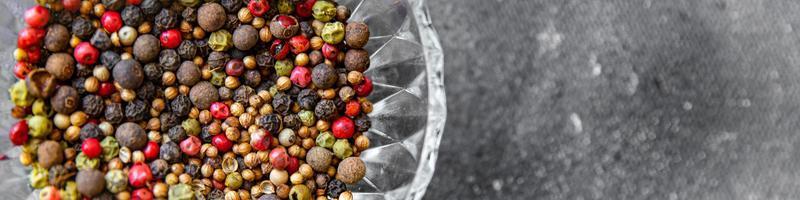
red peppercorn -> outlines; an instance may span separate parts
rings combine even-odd
[[[296,172],[299,168],[299,161],[298,159],[294,157],[290,157],[288,161],[288,165],[286,168],[289,174],[292,174]]]
[[[116,32],[123,26],[123,22],[121,16],[118,12],[114,11],[105,11],[101,18],[101,23],[102,25],[105,30],[111,33]]]
[[[41,57],[41,50],[39,46],[32,46],[26,49],[25,49],[27,56],[28,54],[27,60],[28,62],[35,63],[39,61]]]
[[[81,5],[81,0],[62,0],[62,3],[64,7],[64,9],[74,12],[79,10]]]
[[[304,52],[308,50],[310,46],[310,41],[303,35],[298,35],[293,37],[288,41],[288,42],[291,47],[292,47],[291,50],[294,54],[298,54]]]
[[[25,144],[28,140],[29,138],[28,131],[29,129],[26,121],[25,120],[21,120],[12,126],[9,131],[9,137],[13,145],[21,145]]]
[[[30,27],[37,28],[41,28],[45,26],[49,20],[50,18],[50,14],[48,9],[42,6],[38,5],[33,7],[32,7],[25,11],[23,15],[24,20]]]
[[[212,184],[215,189],[222,190],[226,188],[226,185],[225,187],[224,183],[214,180],[213,179]]]
[[[232,76],[239,76],[243,74],[245,69],[244,62],[240,59],[230,59],[232,60],[228,61],[225,67],[225,71],[227,75]]]
[[[303,2],[297,3],[296,6],[296,14],[301,17],[311,17],[312,15],[312,8],[313,6],[316,2],[316,0],[306,0]]]
[[[271,144],[272,140],[272,138],[270,134],[265,130],[261,131],[258,131],[254,133],[251,134],[250,142],[251,146],[257,150],[262,151],[264,151],[268,149]]]
[[[355,86],[354,88],[356,92],[356,94],[360,97],[365,97],[369,95],[372,91],[373,90],[373,86],[372,82],[369,78],[365,76],[363,82],[360,84]]]
[[[306,87],[311,83],[312,79],[312,75],[311,70],[310,70],[306,67],[302,66],[298,66],[293,69],[290,76],[290,80],[296,85],[302,88]]]
[[[73,55],[78,63],[85,65],[92,65],[96,63],[99,57],[100,53],[98,49],[97,49],[88,42],[80,42],[75,48]]]
[[[350,138],[353,136],[354,130],[354,123],[350,118],[342,116],[337,119],[333,122],[332,128],[331,128],[334,136],[339,139],[345,139]]]
[[[360,112],[360,103],[356,100],[350,100],[346,105],[345,114],[350,117],[354,117],[358,115]]]
[[[180,44],[182,40],[182,37],[180,32],[176,29],[171,29],[161,33],[160,38],[161,46],[165,47],[166,48],[177,48]]]
[[[189,137],[183,140],[180,144],[180,148],[183,153],[190,156],[194,156],[198,154],[200,150],[202,144],[200,140],[197,137],[193,136],[189,136]]]
[[[230,111],[227,105],[221,102],[214,102],[210,107],[210,111],[213,117],[217,119],[222,120],[226,119],[230,114]]]
[[[84,154],[85,155],[90,158],[96,158],[102,154],[102,148],[99,141],[95,138],[89,138],[85,140],[84,140],[81,146],[81,150]]]
[[[247,5],[248,9],[253,16],[259,17],[263,16],[270,8],[270,7],[266,0],[253,0]]]
[[[336,47],[330,44],[325,43],[322,48],[322,52],[324,57],[329,60],[333,61],[337,60],[338,55],[339,51]]]
[[[116,90],[113,84],[109,82],[105,82],[100,84],[100,88],[98,92],[98,96],[99,95],[102,97],[107,97],[116,92]]]
[[[153,160],[158,158],[159,156],[160,147],[159,147],[158,143],[151,141],[150,142],[149,141],[145,147],[144,146],[143,152],[146,160]]]
[[[218,150],[222,152],[226,152],[230,151],[233,145],[233,143],[223,134],[217,134],[219,135],[215,135],[212,139],[212,145],[214,145]]]
[[[17,47],[20,48],[26,49],[33,46],[40,46],[41,43],[46,34],[46,31],[42,29],[31,28],[29,27],[30,28],[25,28],[18,33],[18,36]]]
[[[283,60],[288,54],[290,52],[288,47],[286,45],[283,40],[276,40],[275,39],[270,47],[270,52],[272,52],[276,60]]]
[[[145,184],[154,178],[153,177],[150,169],[147,164],[143,163],[136,163],[129,169],[128,176],[129,183],[132,187],[137,188],[143,187],[147,185]]]
[[[147,188],[142,188],[134,191],[133,192],[131,195],[131,199],[134,200],[152,200],[154,197],[151,191]]]
[[[279,148],[275,148],[270,152],[269,156],[269,160],[270,162],[273,166],[273,168],[281,170],[285,169],[288,166],[289,162],[289,157],[284,147],[277,147]]]
[[[31,65],[28,63],[22,62],[18,62],[14,67],[13,72],[14,70],[14,75],[19,79],[20,79],[24,80],[29,72],[31,71]]]
[[[141,1],[143,0],[127,0],[127,3],[131,5],[137,5],[141,4]]]

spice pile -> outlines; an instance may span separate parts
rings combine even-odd
[[[362,49],[369,39],[367,24],[356,22],[346,23],[351,10],[332,1],[319,0],[35,0],[40,4],[24,12],[25,28],[19,33],[14,74],[20,80],[9,89],[14,107],[11,114],[20,120],[10,130],[9,137],[13,144],[22,146],[20,163],[31,167],[30,184],[41,191],[40,199],[264,199],[318,200],[327,199],[353,199],[346,186],[360,181],[366,174],[365,163],[357,157],[371,142],[363,133],[369,129],[372,104],[365,97],[372,92],[372,81],[362,73],[369,67],[369,53]]]

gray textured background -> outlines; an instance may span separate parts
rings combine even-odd
[[[425,199],[800,199],[800,148],[798,130],[800,120],[800,65],[800,34],[793,29],[800,27],[800,1],[790,0],[433,0],[427,2],[445,48],[448,119],[435,175]]]

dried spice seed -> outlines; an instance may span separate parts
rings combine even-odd
[[[85,169],[78,172],[76,177],[77,189],[81,194],[87,196],[91,197],[100,194],[103,190],[105,186],[105,182],[104,173],[100,171],[93,169]]]
[[[165,70],[170,71],[174,71],[178,69],[180,62],[180,57],[177,52],[173,49],[165,49],[160,52],[159,57],[159,63],[161,67]]]
[[[184,117],[188,115],[192,107],[191,101],[189,97],[185,95],[178,95],[177,97],[170,102],[170,107],[173,112],[179,116]]]
[[[224,26],[227,19],[227,15],[225,14],[225,10],[223,6],[219,4],[215,3],[208,3],[203,5],[197,10],[200,14],[197,19],[199,26],[208,32],[213,32],[218,30]]]
[[[124,118],[124,111],[121,103],[113,103],[108,105],[107,105],[105,109],[105,120],[111,123],[116,124],[121,123]],[[164,125],[163,121],[162,123],[162,127]]]
[[[139,61],[144,62],[149,62],[154,61],[157,57],[160,51],[160,47],[159,40],[154,36],[150,34],[145,34],[138,37],[135,41],[133,45],[133,54]]]
[[[54,52],[60,52],[66,50],[68,46],[68,41],[70,37],[70,33],[68,29],[64,26],[60,24],[51,24],[47,29],[47,33],[44,39],[44,47],[48,50]]]
[[[193,86],[194,85],[201,80],[201,72],[197,65],[194,63],[190,61],[184,61],[180,66],[177,71],[176,75],[179,82],[181,84],[189,86]]]
[[[115,136],[118,140],[120,145],[128,148],[134,150],[138,150],[142,148],[146,145],[147,141],[147,136],[144,130],[137,124],[128,122],[123,124],[118,127],[116,131]]]
[[[155,20],[154,22],[156,26],[157,30],[162,31],[168,30],[176,27],[178,22],[178,14],[168,9],[163,9],[155,16]]]
[[[149,106],[148,104],[141,100],[137,99],[130,102],[126,104],[125,109],[125,117],[130,121],[141,121],[147,118],[148,114]]]
[[[144,20],[144,14],[140,7],[136,6],[127,6],[120,12],[123,21],[125,25],[135,27],[139,26]]]
[[[59,88],[56,92],[54,96],[50,100],[50,104],[53,110],[59,113],[64,114],[69,114],[75,111],[81,105],[78,102],[80,98],[77,91],[73,88],[68,86],[64,86]]]
[[[141,66],[137,61],[130,59],[126,60],[119,61],[114,67],[113,72],[113,77],[116,82],[122,87],[128,89],[133,89],[137,88],[142,84],[144,77],[144,72]]]
[[[369,67],[370,63],[369,54],[367,51],[359,49],[352,49],[345,52],[345,57],[344,64],[347,70],[352,71],[364,72]]]
[[[190,98],[193,104],[200,109],[207,109],[212,102],[216,102],[219,98],[219,95],[216,88],[212,84],[208,82],[202,81],[204,82],[200,82],[193,86],[190,92]]]

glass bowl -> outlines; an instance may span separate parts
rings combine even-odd
[[[365,48],[371,53],[371,67],[365,72],[374,82],[374,91],[369,98],[374,104],[374,110],[370,115],[373,125],[367,134],[371,141],[371,147],[360,155],[368,167],[365,180],[347,187],[354,191],[354,198],[358,200],[377,199],[418,199],[422,198],[434,172],[438,148],[446,117],[446,110],[443,80],[443,56],[436,32],[433,28],[425,4],[425,0],[339,0],[338,2],[352,9],[351,21],[364,21],[370,26],[371,40]],[[0,115],[2,134],[0,141],[0,151],[7,159],[0,161],[0,192],[8,199],[35,199],[37,195],[28,185],[27,173],[29,169],[22,166],[17,159],[21,149],[12,146],[7,138],[9,128],[16,120],[10,117],[11,105],[7,91],[0,93]],[[21,17],[23,11],[34,4],[33,0],[19,1],[0,1],[0,13],[6,13],[0,17],[0,57],[3,67],[0,76],[0,84],[8,88],[17,80],[11,72],[14,64],[12,53],[16,45],[16,32],[24,27]]]

